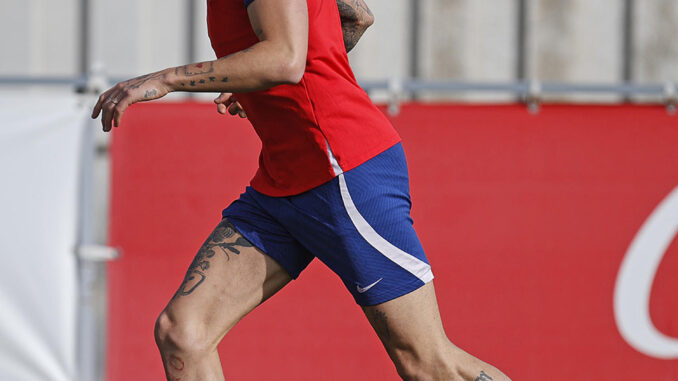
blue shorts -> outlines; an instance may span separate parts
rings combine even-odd
[[[379,304],[411,292],[432,280],[433,275],[423,249],[413,227],[407,166],[402,145],[399,143],[359,166],[338,176],[326,183],[302,194],[286,197],[272,197],[261,194],[250,187],[222,213],[248,241],[274,259],[295,279],[316,256],[340,277],[359,305],[365,306]]]

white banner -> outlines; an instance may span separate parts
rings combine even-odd
[[[0,380],[15,381],[75,380],[76,368],[77,264],[74,253],[78,231],[79,171],[83,130],[86,126],[87,109],[75,94],[63,92],[50,94],[0,93],[0,255],[2,259],[0,269]]]

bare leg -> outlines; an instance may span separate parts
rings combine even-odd
[[[275,261],[254,247],[238,233],[227,220],[223,220],[215,229],[202,246],[188,270],[182,285],[157,320],[155,332],[157,344],[164,364],[167,381],[201,381],[224,380],[217,349],[217,345],[228,331],[245,315],[292,280],[287,272]]]
[[[414,292],[382,304],[362,308],[394,363],[399,374],[403,380],[480,381],[510,381],[508,377],[494,367],[470,355],[454,345],[448,339],[443,329],[432,281]]]

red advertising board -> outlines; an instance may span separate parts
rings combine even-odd
[[[674,238],[678,226],[677,193],[670,193],[678,187],[678,117],[669,116],[662,107],[624,106],[544,106],[539,114],[529,114],[523,106],[406,105],[392,121],[402,136],[409,163],[415,225],[432,264],[443,321],[452,342],[502,369],[515,380],[678,380],[678,240]],[[245,120],[217,115],[213,105],[196,103],[159,103],[134,106],[114,134],[112,150],[113,167],[110,244],[122,248],[122,258],[110,265],[108,376],[109,381],[161,379],[164,372],[152,338],[155,319],[176,289],[200,244],[220,218],[220,211],[241,193],[256,168],[259,143]],[[219,349],[228,380],[396,380],[397,374],[361,312],[338,279],[317,260],[299,278],[243,320],[226,338]],[[623,260],[628,262],[626,278],[619,275]]]

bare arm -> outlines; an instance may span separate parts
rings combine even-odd
[[[367,6],[364,0],[336,0],[340,15],[345,47],[347,52],[351,51],[355,46],[367,28],[373,24],[374,18],[372,13]]]
[[[112,121],[117,128],[124,112],[130,104],[159,98],[173,91],[210,92],[221,92],[226,93],[259,91],[283,84],[298,83],[304,74],[308,42],[308,14],[306,0],[256,0],[248,8],[250,22],[260,41],[247,49],[217,60],[186,65],[149,74],[120,83],[101,95],[93,111],[93,118],[103,111],[102,124],[105,131],[110,131]]]

